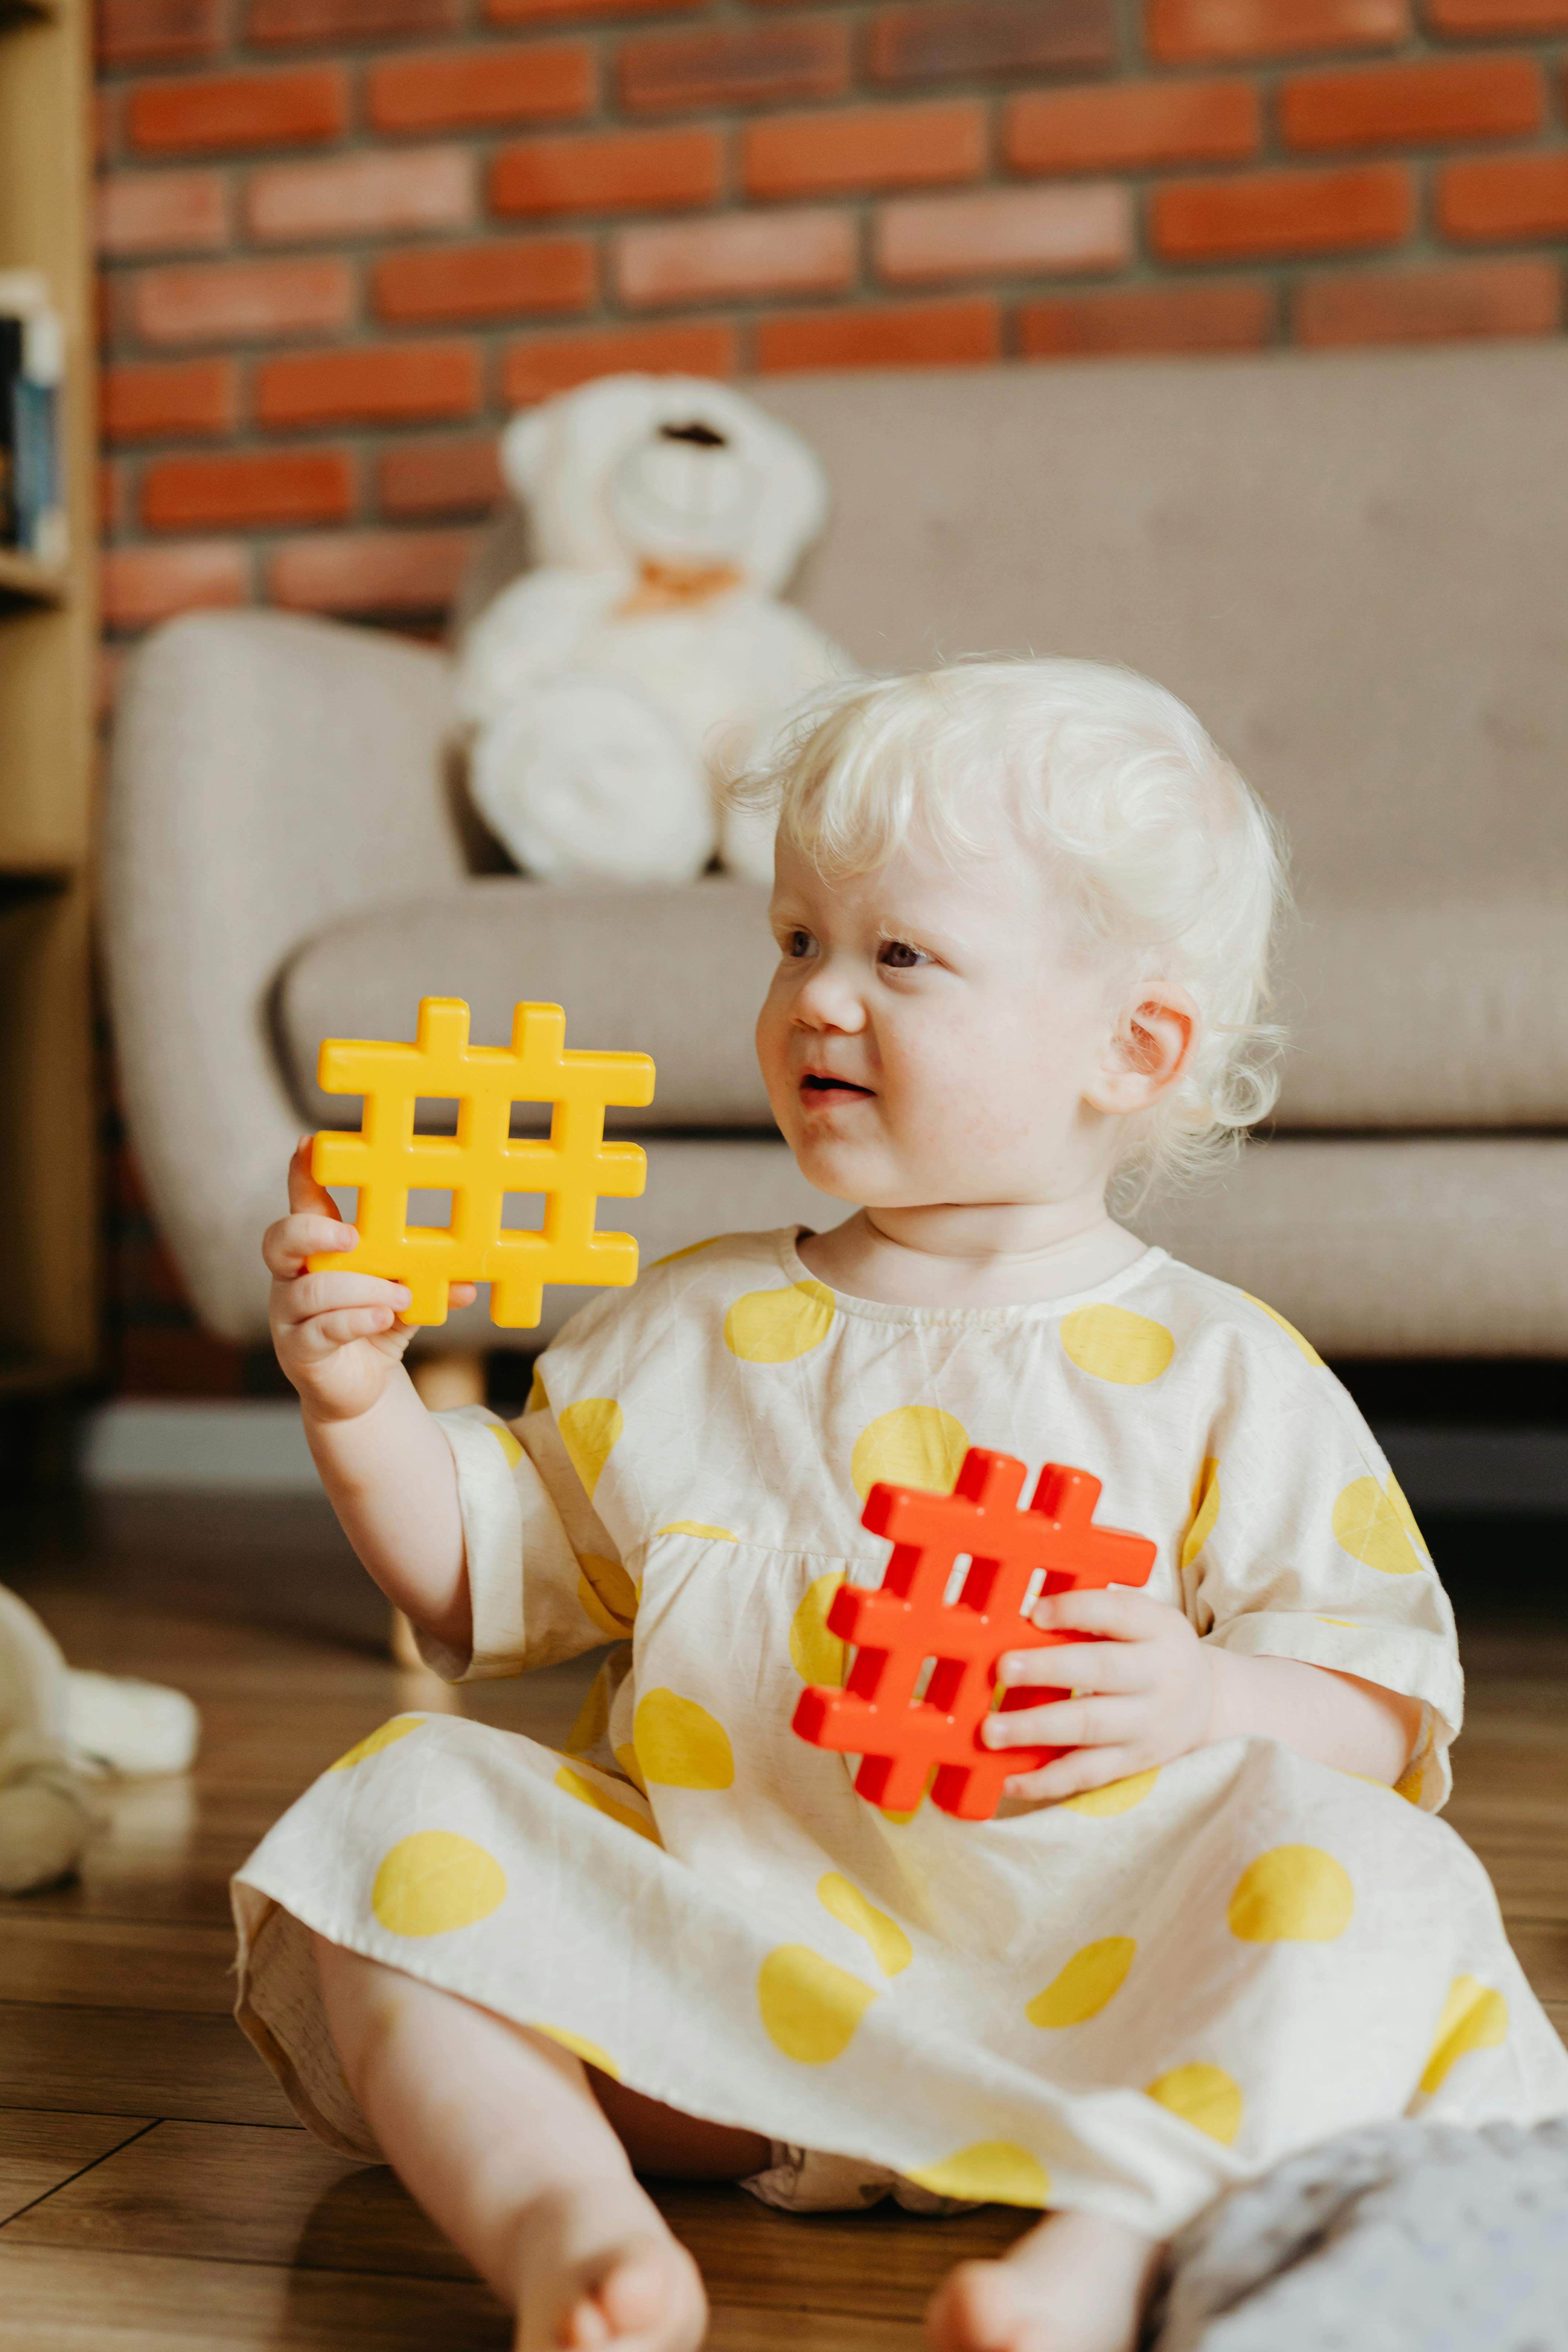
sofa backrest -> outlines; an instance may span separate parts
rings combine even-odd
[[[1568,863],[1568,345],[1432,351],[768,378],[746,389],[812,440],[833,482],[835,515],[795,591],[801,604],[869,667],[897,667],[970,652],[1024,648],[1119,659],[1152,675],[1187,698],[1284,823],[1309,907],[1320,888],[1338,905],[1397,886],[1428,902],[1562,891]]]

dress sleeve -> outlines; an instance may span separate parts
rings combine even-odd
[[[1201,1635],[1237,1654],[1286,1657],[1352,1675],[1422,1703],[1422,1727],[1398,1792],[1429,1811],[1441,1807],[1451,1783],[1446,1751],[1461,1725],[1463,1688],[1452,1610],[1408,1504],[1370,1429],[1332,1372],[1288,1328],[1232,1332],[1223,1395],[1204,1444],[1181,1559],[1184,1606]]]
[[[473,1618],[473,1645],[468,1655],[454,1652],[416,1627],[420,1653],[435,1672],[453,1682],[506,1677],[568,1659],[629,1632],[636,1591],[590,1501],[537,1379],[530,1408],[511,1425],[484,1407],[469,1406],[435,1415],[456,1465]]]

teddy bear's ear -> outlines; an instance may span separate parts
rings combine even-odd
[[[520,504],[527,504],[535,495],[544,470],[554,422],[552,402],[545,402],[538,407],[515,416],[503,432],[500,446],[500,461],[504,480]]]

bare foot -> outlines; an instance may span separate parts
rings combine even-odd
[[[963,2263],[946,2278],[928,2311],[927,2328],[933,2352],[1135,2352],[1145,2310],[1159,2268],[1163,2247],[1113,2221],[1083,2211],[1050,2214],[999,2261]]]
[[[706,2332],[707,2305],[698,2268],[640,2188],[629,2179],[624,2186],[595,2181],[591,2187],[556,2190],[533,2201],[523,2219],[519,2238],[516,2352],[696,2352]]]

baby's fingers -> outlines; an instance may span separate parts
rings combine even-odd
[[[1068,1643],[1008,1653],[998,1661],[997,1680],[1002,1688],[1046,1686],[1091,1692],[1124,1693],[1146,1688],[1152,1676],[1144,1643],[1103,1641],[1089,1643]]]
[[[1121,1698],[1071,1696],[1039,1706],[994,1713],[985,1718],[982,1731],[982,1743],[992,1749],[1047,1746],[1095,1748],[1129,1741],[1135,1734],[1141,1712],[1134,1702]]]
[[[382,1305],[333,1310],[312,1318],[304,1331],[307,1341],[334,1349],[356,1339],[382,1335],[393,1329],[397,1319],[393,1308]]]
[[[301,1137],[289,1163],[288,1177],[288,1193],[290,1211],[296,1213],[311,1213],[338,1221],[341,1213],[328,1191],[318,1182],[311,1171],[313,1136]]]
[[[300,1213],[281,1219],[267,1229],[262,1244],[263,1260],[270,1272],[281,1280],[290,1280],[304,1271],[308,1258],[317,1254],[352,1250],[359,1240],[356,1229],[337,1218],[335,1209],[331,1219],[321,1213]]]
[[[376,1308],[395,1315],[411,1306],[411,1294],[404,1285],[364,1275],[324,1271],[300,1275],[276,1296],[276,1311],[279,1323],[299,1327],[319,1322],[323,1317],[346,1309]]]

